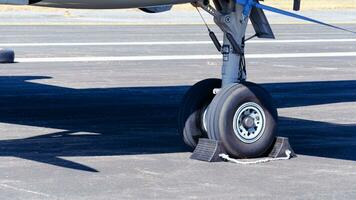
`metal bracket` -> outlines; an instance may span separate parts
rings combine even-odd
[[[202,1],[198,1],[194,3],[192,3],[193,6],[202,8],[203,10],[207,12],[214,17],[218,17],[220,15],[218,11],[212,6],[208,3],[210,2]]]

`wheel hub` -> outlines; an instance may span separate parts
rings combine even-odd
[[[242,141],[245,143],[252,143],[257,141],[263,134],[265,128],[266,120],[265,114],[261,106],[253,102],[249,102],[240,106],[236,112],[234,116],[233,123],[234,132],[237,137]]]
[[[254,119],[252,117],[248,116],[246,117],[242,120],[242,124],[245,129],[249,129],[254,127],[255,123],[254,124]]]

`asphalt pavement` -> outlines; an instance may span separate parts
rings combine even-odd
[[[246,54],[255,56],[247,59],[249,80],[260,84],[271,92],[279,111],[279,135],[288,137],[299,158],[247,166],[228,163],[206,163],[192,160],[176,129],[176,116],[180,100],[189,86],[202,79],[220,76],[221,60],[210,56],[218,55],[210,41],[203,25],[164,25],[36,25],[1,25],[0,46],[15,49],[17,64],[0,64],[0,199],[260,199],[356,199],[356,55],[356,37],[352,34],[328,28],[306,24],[272,24],[277,40],[274,42],[256,39],[247,44]],[[343,24],[348,28],[356,30],[356,24]],[[188,55],[199,55],[199,59],[189,59]],[[75,58],[88,58],[88,61],[76,61]],[[215,31],[221,36],[217,28],[212,26]],[[248,36],[254,32],[249,28]],[[39,62],[37,58],[48,59]],[[273,59],[265,54],[274,55]]]

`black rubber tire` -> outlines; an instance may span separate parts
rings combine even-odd
[[[15,56],[14,51],[6,49],[0,49],[0,63],[13,63],[15,58]]]
[[[253,158],[265,155],[270,148],[275,139],[275,135],[277,131],[278,116],[277,109],[274,107],[272,98],[266,90],[258,85],[250,82],[246,82],[239,84],[232,84],[219,91],[208,108],[206,119],[207,118],[208,135],[209,139],[220,140],[228,154],[236,158]],[[239,139],[235,134],[233,126],[233,122],[235,113],[241,105],[248,102],[253,102],[257,104],[262,108],[265,115],[266,121],[264,130],[261,134],[261,136],[258,140],[251,143],[246,143]]]
[[[179,111],[178,118],[178,131],[182,136],[185,143],[193,150],[196,146],[199,138],[203,137],[207,138],[207,133],[201,128],[202,126],[201,118],[203,113],[205,109],[210,103],[214,97],[213,90],[221,87],[221,79],[206,79],[197,83],[190,88],[187,92],[183,98]]]

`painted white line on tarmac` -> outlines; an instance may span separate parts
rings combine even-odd
[[[161,60],[159,61],[166,60],[200,60],[217,59],[221,59],[222,55],[169,55],[165,56],[122,56],[100,57],[59,57],[37,58],[18,58],[14,61],[24,63],[54,62],[87,62],[122,61],[156,61]],[[246,55],[246,58],[262,59],[275,58],[275,59],[282,58],[307,58],[330,57],[352,57],[356,56],[356,52],[327,52],[325,53],[302,53],[268,54],[250,54]]]
[[[247,41],[247,43],[254,43],[258,44],[261,43],[321,43],[338,42],[356,42],[356,39],[306,39],[304,40],[259,40]]]
[[[159,45],[193,45],[210,44],[213,42],[209,41],[163,41],[161,42],[94,42],[72,43],[0,43],[0,47],[34,47],[57,46],[138,46],[142,45],[143,46],[148,45],[146,46]],[[253,40],[247,41],[247,43],[254,44],[277,43],[319,43],[342,42],[356,42],[356,39],[307,39],[303,40]]]

